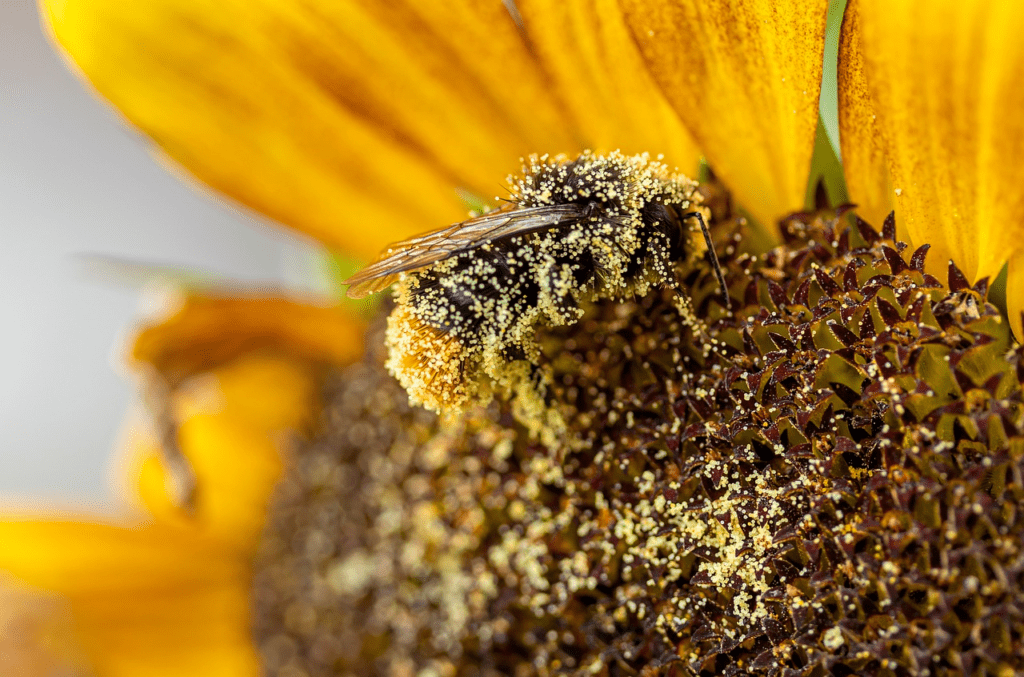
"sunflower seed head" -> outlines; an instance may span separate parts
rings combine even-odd
[[[678,271],[692,297],[692,309],[668,289],[623,304],[605,300],[588,307],[580,323],[539,332],[538,351],[553,375],[546,395],[566,426],[558,435],[531,438],[497,402],[447,422],[408,406],[404,392],[385,375],[378,355],[338,376],[320,439],[295,458],[271,515],[256,575],[256,637],[269,673],[281,675],[787,674],[1008,675],[1024,668],[1024,394],[1024,358],[980,283],[972,286],[952,267],[945,285],[924,271],[926,248],[910,250],[887,223],[882,234],[838,211],[794,215],[783,223],[784,243],[763,257],[741,253],[743,223],[711,202],[717,248],[734,296],[733,313],[723,309],[713,272],[700,260]]]

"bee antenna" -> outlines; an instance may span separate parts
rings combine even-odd
[[[724,297],[727,309],[731,311],[731,302],[728,288],[725,282],[720,263],[708,228],[701,212],[697,211],[691,211],[682,215],[683,220],[694,216],[698,219],[711,259],[713,267]]]

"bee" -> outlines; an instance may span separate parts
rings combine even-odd
[[[707,229],[696,183],[646,155],[626,156],[618,152],[602,155],[586,152],[573,159],[563,156],[530,156],[519,178],[510,178],[511,194],[502,208],[392,246],[378,260],[347,280],[349,297],[361,298],[396,283],[396,305],[388,320],[388,368],[406,388],[412,400],[436,411],[461,407],[470,401],[487,398],[494,386],[539,403],[538,348],[533,338],[538,327],[570,325],[582,318],[584,302],[644,295],[653,287],[676,286],[675,265],[700,253],[695,236],[699,229],[728,307],[728,291]]]

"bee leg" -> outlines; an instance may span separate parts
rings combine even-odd
[[[558,321],[558,325],[566,325],[571,324],[577,321],[580,313],[579,304],[568,294],[566,294],[552,299],[553,303],[551,307]]]
[[[709,328],[697,315],[693,306],[691,297],[685,293],[679,293],[674,296],[674,302],[684,324],[690,327],[695,339],[699,339],[702,352],[702,357],[706,359],[710,353],[714,351],[719,342],[711,336]]]
[[[572,292],[573,288],[578,288],[578,282],[568,266],[551,261],[541,275],[541,279],[545,280],[538,294],[538,300],[548,316],[556,325],[570,324],[578,320],[580,313],[579,306]]]
[[[725,282],[721,267],[718,259],[710,233],[701,212],[695,211],[691,211],[682,215],[683,219],[694,217],[698,219],[708,250],[714,270],[723,294],[727,310],[731,310],[731,302],[728,288]]]
[[[670,254],[670,247],[669,238],[663,232],[659,231],[654,235],[658,241],[653,241],[647,245],[647,259],[644,264],[644,268],[648,271],[648,279],[654,278],[659,285],[676,287],[672,274],[673,266]]]

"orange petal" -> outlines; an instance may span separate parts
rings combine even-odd
[[[113,676],[158,675],[256,675],[258,666],[249,635],[249,575],[246,561],[216,548],[193,533],[154,525],[126,528],[78,522],[7,520],[0,521],[0,567],[27,584],[60,594],[70,606],[77,641],[96,674]]]
[[[803,207],[816,130],[828,0],[724,0],[652,2],[645,0],[621,0],[628,22],[656,81],[698,143],[714,171],[732,188],[739,203],[767,226],[784,214]]]
[[[139,332],[135,339],[132,355],[135,362],[152,365],[172,387],[194,374],[209,371],[242,355],[263,350],[309,360],[344,365],[356,359],[362,352],[363,323],[340,308],[300,303],[276,296],[214,296],[192,295],[185,298],[174,315]]]
[[[571,110],[581,133],[592,149],[599,152],[619,149],[628,154],[646,152],[665,155],[665,161],[692,176],[697,172],[700,153],[695,142],[652,78],[619,9],[617,0],[518,0],[517,4],[531,42],[554,79],[559,94]]]
[[[368,257],[399,238],[465,218],[457,187],[490,197],[525,152],[570,151],[581,146],[569,120],[550,94],[550,85],[502,3],[482,0],[437,2],[360,0],[308,3],[285,0],[135,0],[42,0],[55,36],[100,92],[176,160],[203,181],[236,200],[352,254]]]
[[[897,209],[897,222],[916,244],[932,244],[929,263],[940,272],[951,257],[969,277],[995,276],[1006,261],[1018,261],[1024,250],[1024,229],[1020,217],[1024,210],[1024,124],[1017,113],[1024,108],[1024,44],[1019,38],[1024,29],[1024,4],[1009,2],[961,2],[947,0],[860,0],[859,34],[865,70],[891,166]],[[1008,287],[1009,298],[1020,294],[1020,287]]]
[[[859,215],[879,230],[885,218],[893,209],[893,196],[884,144],[877,122],[874,103],[868,87],[861,41],[860,14],[857,0],[850,0],[844,15],[839,47],[838,86],[838,103],[841,150],[844,172],[851,201],[857,204]]]

